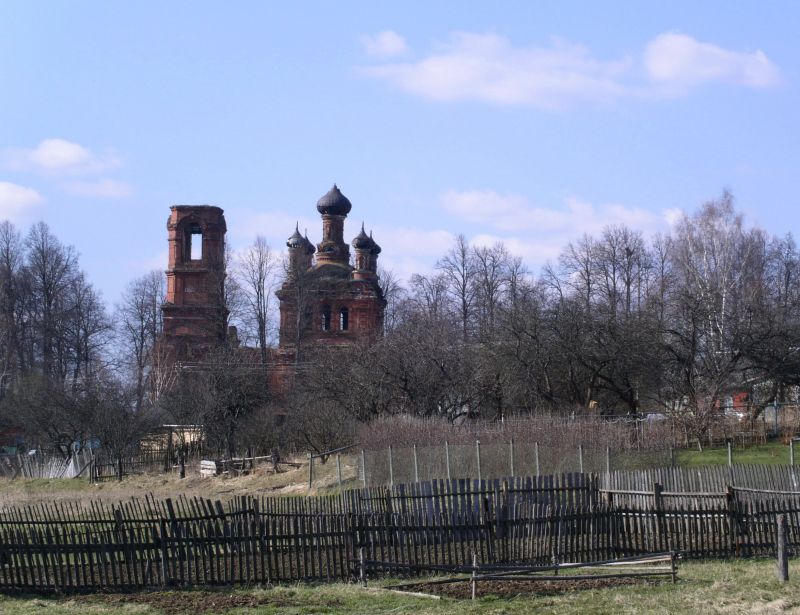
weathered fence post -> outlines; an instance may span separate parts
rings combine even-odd
[[[733,464],[732,444],[730,438],[727,438],[727,453],[728,465],[730,468]]]
[[[657,482],[653,484],[654,509],[655,515],[655,544],[651,547],[656,551],[661,550],[662,547],[661,542],[664,534],[662,530],[663,512],[663,485]]]
[[[477,476],[479,483],[482,479],[481,462],[480,443],[480,440],[476,440],[476,452],[477,472]]]
[[[446,469],[447,479],[450,481],[451,477],[450,454],[448,441],[445,439],[445,451],[446,465]]]
[[[171,472],[172,468],[173,449],[172,436],[172,431],[170,431],[168,435],[167,445],[167,449],[165,454],[164,469],[165,472]]]
[[[730,536],[729,541],[730,556],[735,557],[739,555],[737,551],[738,539],[738,527],[735,490],[732,485],[727,485],[726,490],[726,506],[728,518],[728,531]]]
[[[415,482],[419,482],[418,458],[417,453],[417,448],[416,444],[413,444],[413,452],[414,474],[414,478]]]
[[[123,479],[123,463],[122,458],[123,457],[119,456],[117,462],[117,475],[118,481],[122,481]]]
[[[510,452],[509,450],[510,456],[510,475],[513,477],[515,474],[515,459],[514,461],[515,453],[515,448],[513,436],[510,440],[510,446],[509,444]]]
[[[582,444],[579,444],[578,448],[579,468],[580,473],[584,473],[583,450]]]
[[[662,499],[663,487],[659,482],[653,483],[653,488],[654,506],[657,510],[661,508],[662,504]]]
[[[308,453],[309,465],[309,473],[308,488],[311,489],[313,480],[313,470],[314,458],[312,453]]]
[[[359,573],[362,586],[365,587],[367,586],[365,570],[365,563],[364,550],[363,546],[359,548],[359,555],[360,569]]]
[[[534,447],[535,457],[535,474],[537,478],[540,476],[540,469],[539,448],[539,444],[537,440]]]
[[[676,555],[675,551],[670,551],[670,557],[671,579],[674,585],[677,581],[677,570]]]
[[[341,462],[339,453],[337,453],[336,456],[337,477],[337,481],[340,489],[342,485],[342,483]]]
[[[393,458],[393,450],[391,445],[389,445],[388,450],[389,472],[390,486],[394,486],[394,481]]]
[[[608,445],[606,448],[606,471],[607,477],[610,477],[611,469],[611,459],[610,448]]]
[[[785,514],[779,514],[776,519],[777,523],[776,541],[777,569],[777,577],[779,581],[788,582],[787,524]]]
[[[366,488],[367,484],[367,471],[365,457],[365,453],[364,449],[361,449],[361,453],[362,479],[363,487]]]
[[[170,584],[169,577],[168,557],[167,534],[167,520],[162,518],[160,521],[160,537],[161,561],[161,572],[162,588]]]
[[[474,551],[472,554],[472,562],[471,585],[471,600],[475,601],[477,592],[477,582],[476,577],[478,565],[477,564],[477,556]]]

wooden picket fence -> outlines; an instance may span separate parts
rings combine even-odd
[[[100,589],[130,590],[161,587],[275,583],[279,582],[349,580],[358,573],[358,558],[396,564],[410,574],[426,574],[437,567],[471,566],[473,554],[484,564],[548,565],[557,562],[589,562],[675,551],[686,557],[725,557],[773,554],[777,514],[787,515],[790,544],[800,547],[800,493],[725,485],[724,491],[707,498],[691,495],[671,498],[658,482],[648,489],[610,489],[602,476],[573,474],[547,477],[519,477],[502,481],[436,481],[385,489],[351,490],[332,496],[300,498],[237,497],[224,502],[198,498],[156,499],[150,496],[112,505],[96,502],[60,503],[0,510],[0,588],[42,592],[90,591]]]

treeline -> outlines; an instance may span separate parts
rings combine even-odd
[[[669,234],[648,238],[625,226],[609,226],[598,236],[586,236],[566,246],[557,260],[534,277],[501,243],[491,247],[473,247],[460,235],[429,275],[415,275],[406,289],[384,279],[388,306],[385,338],[373,346],[321,354],[303,371],[294,411],[309,418],[303,423],[309,438],[324,442],[328,435],[312,417],[352,416],[357,422],[399,413],[456,420],[465,417],[492,420],[515,414],[580,413],[635,416],[655,412],[677,416],[689,436],[700,438],[724,412],[731,398],[746,392],[751,418],[774,402],[795,402],[800,378],[800,256],[792,236],[774,237],[757,228],[745,228],[728,192],[691,215],[683,215]]]
[[[780,238],[744,225],[728,192],[691,215],[683,215],[668,234],[647,238],[633,229],[616,225],[565,246],[559,258],[534,274],[502,244],[477,248],[459,235],[428,275],[415,275],[403,286],[387,270],[380,280],[387,302],[384,337],[372,345],[322,350],[300,361],[291,397],[276,399],[269,389],[270,349],[275,340],[275,291],[287,270],[262,238],[228,259],[225,298],[231,323],[238,325],[241,347],[218,348],[200,365],[172,369],[158,347],[165,276],[159,270],[133,280],[110,312],[80,269],[76,250],[59,242],[45,224],[37,224],[24,236],[8,222],[0,224],[0,429],[22,432],[28,445],[63,451],[96,438],[120,456],[137,444],[139,436],[157,423],[204,424],[208,446],[225,454],[250,446],[326,450],[349,442],[364,421],[403,414],[454,422],[465,419],[498,420],[511,415],[587,414],[637,416],[658,411],[678,418],[688,436],[701,439],[732,398],[746,392],[751,418],[773,403],[794,402],[800,382],[800,255],[790,234]],[[276,429],[275,414],[286,420]]]
[[[0,222],[0,431],[7,446],[20,437],[28,448],[42,448],[68,455],[72,448],[85,446],[91,439],[101,439],[110,450],[125,448],[133,437],[154,422],[146,412],[135,413],[141,407],[128,367],[131,347],[125,327],[129,322],[122,307],[110,315],[103,300],[80,267],[78,253],[73,247],[63,244],[44,222],[37,223],[24,235],[8,221]],[[160,307],[163,292],[153,292],[154,305]]]
[[[61,242],[45,223],[37,223],[25,234],[6,221],[0,224],[0,446],[14,445],[69,456],[73,450],[98,445],[113,456],[121,457],[136,451],[141,437],[161,424],[205,424],[206,438],[213,450],[232,451],[240,443],[246,421],[266,420],[273,412],[264,410],[269,400],[263,365],[272,332],[268,324],[274,285],[279,278],[279,259],[262,238],[236,256],[228,254],[225,300],[232,324],[239,324],[244,344],[259,347],[261,361],[233,346],[215,350],[202,366],[176,367],[159,341],[163,325],[161,307],[165,297],[165,272],[156,270],[130,281],[116,303],[109,309],[81,269],[77,250]]]

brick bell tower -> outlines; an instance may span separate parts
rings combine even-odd
[[[344,223],[353,206],[335,184],[332,189],[317,202],[317,209],[322,219],[322,240],[316,247],[296,229],[287,242],[289,267],[283,285],[276,293],[280,301],[280,328],[278,358],[278,388],[284,390],[288,388],[292,365],[309,359],[317,348],[328,346],[341,346],[374,339],[382,335],[384,312],[386,304],[377,274],[377,259],[382,249],[363,228],[352,242],[355,252],[353,264],[350,263],[350,247],[344,240]]]
[[[214,346],[225,340],[226,334],[227,311],[224,304],[225,250],[226,222],[221,208],[207,205],[175,205],[170,208],[171,213],[167,223],[169,250],[167,277],[167,297],[162,307],[163,321],[163,342],[174,359],[180,361],[190,361],[199,360]]]

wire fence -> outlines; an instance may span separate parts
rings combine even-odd
[[[616,450],[579,446],[573,449],[558,449],[542,446],[537,442],[494,442],[487,445],[476,439],[472,444],[451,444],[447,442],[436,446],[389,447],[381,451],[361,451],[359,463],[359,478],[363,486],[390,485],[431,480],[467,478],[490,479],[524,475],[536,476],[574,472],[604,472],[670,465],[674,462],[674,452],[670,450]]]

